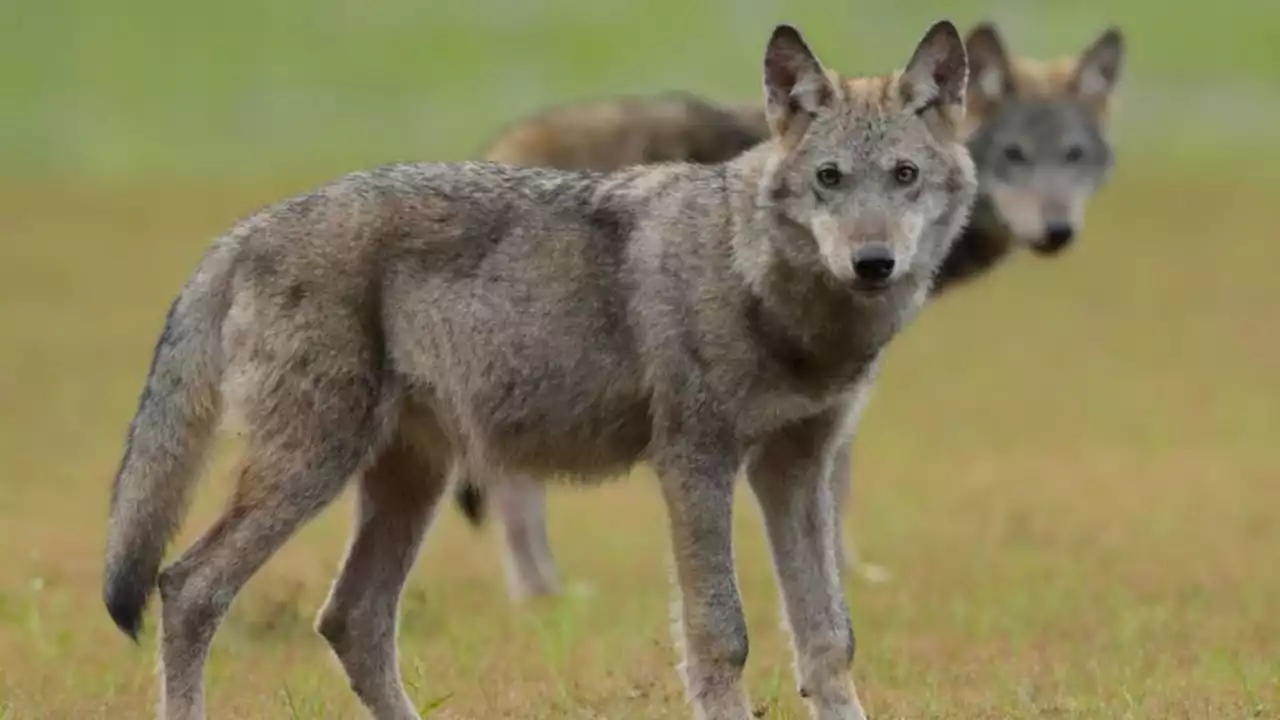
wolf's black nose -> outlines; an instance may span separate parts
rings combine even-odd
[[[1074,229],[1071,224],[1065,223],[1057,222],[1048,224],[1046,228],[1045,243],[1047,249],[1054,251],[1062,249],[1070,243],[1074,236]]]
[[[883,282],[891,276],[895,266],[895,260],[892,253],[888,248],[881,246],[870,246],[859,250],[855,255],[854,262],[854,270],[858,279],[871,282]]]

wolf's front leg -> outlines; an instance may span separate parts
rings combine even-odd
[[[681,674],[698,720],[746,720],[751,717],[741,678],[748,653],[748,636],[734,570],[731,526],[736,460],[722,454],[682,449],[664,453],[655,460],[669,516],[678,598],[674,612],[675,638],[683,653]]]
[[[788,429],[769,439],[753,456],[746,472],[762,511],[781,590],[786,620],[792,635],[800,694],[809,702],[811,716],[818,720],[864,720],[865,716],[849,673],[854,653],[854,632],[840,581],[838,513],[829,474],[839,448],[833,444],[831,435],[838,423],[822,419]]]

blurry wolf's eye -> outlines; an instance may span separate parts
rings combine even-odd
[[[894,169],[894,177],[895,181],[904,186],[910,185],[914,183],[918,176],[918,169],[914,164],[904,161],[898,163]]]
[[[843,178],[843,176],[839,169],[833,164],[826,164],[818,168],[816,178],[819,184],[829,188],[837,186]]]
[[[1028,159],[1022,149],[1018,146],[1014,145],[1010,145],[1005,147],[1003,151],[1004,156],[1009,162],[1022,164]]]
[[[1068,148],[1064,156],[1065,161],[1069,163],[1073,163],[1081,161],[1085,155],[1083,148],[1077,145],[1074,145]]]

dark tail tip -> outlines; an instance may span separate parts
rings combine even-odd
[[[109,577],[104,588],[103,599],[110,616],[118,628],[137,644],[143,625],[143,618],[151,588],[153,583],[145,580],[137,572],[126,572]]]
[[[468,482],[461,482],[455,492],[455,501],[459,509],[473,527],[479,527],[483,525],[486,515],[486,497],[483,490]]]

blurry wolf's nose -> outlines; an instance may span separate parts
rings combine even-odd
[[[857,251],[854,260],[854,270],[858,279],[871,282],[883,282],[890,277],[895,266],[895,261],[891,251],[887,248],[882,246],[871,246]]]
[[[1069,223],[1051,223],[1046,227],[1045,244],[1046,248],[1052,251],[1060,250],[1070,243],[1074,235],[1074,229]]]

